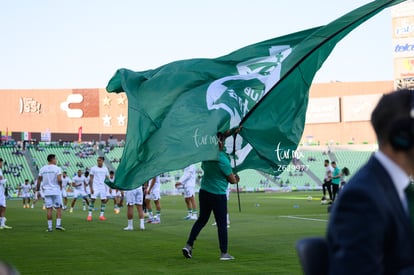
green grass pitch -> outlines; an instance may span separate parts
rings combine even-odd
[[[182,219],[187,214],[183,196],[163,196],[161,200],[162,211],[161,224],[146,224],[146,231],[140,231],[136,210],[134,213],[134,231],[122,231],[127,224],[125,206],[117,216],[113,211],[113,203],[109,201],[106,211],[107,221],[98,221],[99,211],[94,212],[94,219],[91,223],[86,221],[87,212],[82,211],[80,199],[73,213],[63,212],[62,225],[66,228],[65,232],[55,231],[46,233],[46,211],[42,210],[40,201],[34,209],[23,209],[21,200],[12,200],[7,202],[7,223],[13,230],[0,230],[0,260],[11,263],[23,274],[184,274],[302,274],[295,248],[296,241],[304,237],[325,235],[328,217],[327,206],[320,204],[321,192],[291,192],[287,193],[240,193],[241,212],[238,211],[237,194],[232,192],[229,203],[231,226],[229,230],[229,251],[236,259],[232,261],[220,261],[216,227],[210,225],[214,222],[212,214],[209,222],[201,232],[194,246],[192,259],[183,258],[181,250],[185,244],[193,222]],[[308,195],[313,197],[312,202],[307,199]],[[101,202],[97,202],[94,207],[99,207]]]

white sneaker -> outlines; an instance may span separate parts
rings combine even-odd
[[[141,231],[145,230],[145,227],[143,223],[141,226],[140,224],[140,230],[143,230]]]
[[[190,220],[196,220],[199,218],[195,215],[192,215],[190,218]]]
[[[220,259],[221,260],[231,260],[235,259],[234,257],[227,253],[222,253]]]
[[[161,223],[161,220],[159,218],[155,218],[152,220],[152,224],[157,224]]]
[[[122,230],[129,231],[133,231],[133,228],[128,226],[126,227]]]
[[[211,225],[213,226],[217,226],[217,223],[216,222]],[[230,228],[230,223],[227,223],[227,228]]]
[[[12,229],[12,227],[5,225],[1,226],[0,225],[0,230],[7,229]]]

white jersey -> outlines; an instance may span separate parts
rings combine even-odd
[[[22,196],[28,196],[30,194],[32,187],[30,184],[24,184],[21,186],[21,190]]]
[[[6,207],[6,203],[5,190],[4,184],[5,184],[7,180],[3,178],[2,169],[0,169],[0,178],[1,176],[0,183],[0,206],[5,207]]]
[[[93,188],[107,188],[104,186],[106,186],[104,182],[107,176],[108,178],[109,176],[109,172],[106,166],[99,167],[97,166],[93,166],[90,171],[90,175],[93,175]]]
[[[75,175],[72,180],[72,181],[74,184],[74,188],[79,190],[84,188],[85,187],[85,183],[86,179],[84,175],[78,176],[79,175]]]
[[[184,172],[180,179],[179,178],[179,182],[181,182],[184,187],[194,187],[196,182],[196,168],[194,164],[192,164],[185,168],[184,167]]]
[[[90,185],[89,187],[90,176],[86,177],[85,178],[85,185],[86,193],[89,194],[90,194]]]
[[[71,181],[70,177],[66,176],[67,177],[62,176],[62,190],[66,190],[68,185],[70,185]]]
[[[62,174],[62,172],[61,168],[53,164],[49,164],[47,165],[42,167],[39,172],[39,176],[41,176],[42,177],[44,194],[45,196],[52,195],[59,195],[61,194],[61,190],[59,184],[57,180],[57,176]]]
[[[329,165],[325,167],[325,175],[324,179],[327,180],[329,179],[329,174],[332,178],[332,174],[334,170],[332,166],[330,165]]]
[[[2,169],[0,169],[0,177],[3,179],[0,179],[0,194],[4,194],[5,190],[4,184],[5,184],[7,180],[4,177],[2,171]]]
[[[155,179],[155,181],[153,186],[151,190],[153,192],[159,192],[161,185],[160,177],[158,176],[156,176]],[[150,184],[152,180],[151,178],[150,182]]]

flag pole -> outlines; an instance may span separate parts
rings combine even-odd
[[[236,132],[233,136],[233,156],[234,168],[236,168],[236,153],[235,155],[236,147],[236,140],[237,134]],[[239,212],[241,212],[241,205],[240,201],[239,186],[237,181],[236,185],[237,191],[238,202]]]

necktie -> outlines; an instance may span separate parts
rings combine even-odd
[[[414,231],[414,184],[412,184],[410,183],[405,190],[406,197],[407,199],[407,203],[410,220]]]

